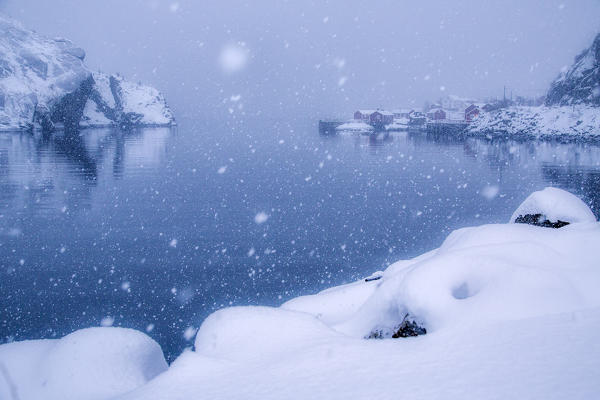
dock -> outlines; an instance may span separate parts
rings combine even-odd
[[[452,120],[441,120],[437,121],[431,121],[427,122],[426,127],[427,133],[444,134],[459,134],[465,132],[468,126],[468,122],[464,121]]]
[[[344,123],[345,122],[337,121],[327,121],[319,120],[319,133],[322,135],[335,135],[336,133],[336,128]]]

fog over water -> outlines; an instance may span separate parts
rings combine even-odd
[[[198,118],[197,122],[228,116],[228,123],[253,116],[277,118],[344,116],[359,107],[384,107],[417,106],[446,94],[478,97],[501,96],[504,85],[516,95],[538,96],[545,93],[551,80],[589,43],[600,29],[600,2],[592,0],[572,1],[508,1],[496,2],[464,1],[458,2],[436,1],[417,2],[399,1],[360,2],[352,1],[223,1],[215,2],[140,0],[130,1],[109,0],[98,2],[67,0],[44,2],[33,0],[5,0],[0,3],[0,11],[22,21],[24,25],[45,34],[69,38],[87,51],[87,63],[91,68],[120,73],[131,79],[151,84],[163,91],[178,117]],[[230,112],[232,95],[237,100],[234,113]]]

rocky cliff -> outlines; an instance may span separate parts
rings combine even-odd
[[[39,129],[46,131],[113,125],[125,127],[151,125],[170,125],[174,123],[174,118],[163,96],[154,88],[129,82],[118,76],[111,76],[90,71],[84,64],[85,51],[66,39],[61,38],[51,39],[26,29],[16,21],[0,15],[0,130]]]
[[[567,70],[561,73],[557,79],[552,84],[546,98],[546,106],[552,106],[557,105],[562,106],[566,105],[585,104],[600,106],[600,34],[598,34],[591,46],[576,57],[573,65]]]

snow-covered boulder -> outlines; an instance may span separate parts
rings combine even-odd
[[[108,399],[132,390],[144,384],[167,369],[167,365],[159,345],[145,334],[134,330],[121,328],[89,328],[76,331],[58,340],[38,340],[18,342],[0,345],[0,399],[35,400],[39,399],[60,400]]]
[[[64,38],[50,39],[27,29],[15,21],[0,15],[0,131],[38,128],[49,131],[61,128],[76,129],[81,125],[88,127],[115,125],[157,125],[166,126],[174,123],[174,119],[162,95],[155,88],[131,83],[118,76],[108,76],[98,73],[93,73],[84,65],[85,51]]]
[[[559,188],[548,187],[543,190],[535,192],[528,196],[522,204],[516,210],[511,217],[510,222],[520,222],[519,218],[523,219],[527,216],[538,216],[534,224],[542,224],[547,221],[548,223],[555,224],[561,222],[569,224],[573,223],[590,222],[595,222],[596,218],[590,208],[580,199],[576,196]]]
[[[304,348],[319,342],[324,338],[332,338],[340,335],[334,331],[310,314],[269,307],[232,307],[215,312],[204,321],[196,335],[195,344],[195,351],[204,356],[234,360],[262,359],[275,357],[284,352],[300,351]]]

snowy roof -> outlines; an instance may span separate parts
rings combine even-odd
[[[378,114],[389,116],[393,116],[393,113],[388,111],[381,110],[377,110],[374,112],[380,113]]]

